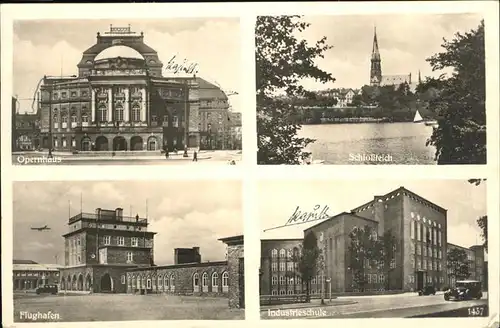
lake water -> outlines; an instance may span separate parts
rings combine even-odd
[[[426,145],[426,141],[432,134],[432,126],[410,122],[406,123],[371,123],[349,124],[335,124],[303,125],[298,136],[316,139],[314,143],[307,146],[307,151],[312,152],[313,160],[324,160],[326,164],[423,164],[432,165],[437,163],[434,161],[435,147]]]

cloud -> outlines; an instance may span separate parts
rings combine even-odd
[[[14,206],[13,242],[14,258],[31,259],[41,263],[53,263],[56,254],[62,262],[64,251],[64,239],[62,235],[68,232],[68,218],[81,212],[94,213],[95,208],[115,209],[122,206],[125,216],[133,216],[137,214],[142,218],[147,217],[150,224],[148,229],[155,232],[155,246],[156,262],[161,264],[173,263],[173,248],[200,246],[204,260],[224,260],[225,252],[225,245],[216,239],[243,233],[242,203],[241,196],[241,182],[236,180],[209,180],[183,181],[169,180],[167,181],[92,181],[38,182],[15,182],[13,190]],[[40,232],[31,230],[31,227],[46,225],[52,228],[48,231]],[[35,247],[36,243],[43,245],[52,245],[52,248]],[[26,241],[33,242],[30,246]]]
[[[179,58],[198,63],[200,70],[198,76],[211,81],[217,81],[223,89],[240,92],[240,75],[241,65],[239,20],[231,18],[187,19],[159,20],[133,20],[125,22],[112,22],[116,26],[125,26],[130,23],[133,31],[144,31],[144,42],[157,51],[161,61],[165,64],[175,55]],[[13,89],[20,99],[21,111],[30,110],[33,96],[39,81],[44,75],[67,75],[78,74],[77,65],[82,57],[82,53],[96,42],[95,33],[109,30],[110,22],[101,20],[55,21],[47,20],[43,21],[17,21],[14,26],[14,84]],[[236,95],[229,98],[234,110],[241,111],[239,99]],[[124,55],[117,48],[110,53]],[[127,50],[125,55],[130,54]]]
[[[442,51],[443,38],[452,39],[456,32],[465,32],[478,27],[481,17],[475,14],[417,15],[410,14],[406,15],[379,15],[307,16],[302,19],[311,24],[301,35],[311,45],[326,35],[327,44],[334,47],[326,52],[324,59],[318,58],[316,62],[319,67],[331,73],[336,79],[334,87],[347,87],[358,88],[369,82],[370,60],[372,48],[374,27],[376,26],[378,41],[382,62],[382,75],[399,75],[411,73],[416,77],[420,69],[423,77],[438,75],[442,72],[434,72],[426,59],[434,54]],[[306,81],[305,86],[315,89],[320,89],[333,86],[317,84]]]

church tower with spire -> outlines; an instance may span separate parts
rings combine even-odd
[[[371,58],[370,81],[370,85],[373,86],[379,86],[382,80],[381,61],[378,44],[376,29],[376,27],[374,27],[374,35],[372,53]]]

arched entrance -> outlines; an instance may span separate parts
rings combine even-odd
[[[92,281],[89,273],[86,277],[85,286],[85,290],[90,291],[92,287]]]
[[[64,277],[61,279],[60,285],[60,289],[62,290],[66,290],[66,281]]]
[[[156,137],[152,136],[148,138],[147,145],[147,150],[149,151],[153,151],[157,150],[157,141]]]
[[[124,137],[122,136],[116,136],[113,140],[113,150],[116,151],[123,151],[127,150],[127,143]]]
[[[99,151],[108,151],[108,139],[104,136],[101,136],[97,137],[95,142],[96,150]]]
[[[91,141],[89,137],[84,137],[81,141],[81,150],[84,151],[90,151],[91,149]]]
[[[109,274],[107,273],[102,276],[100,284],[100,288],[101,292],[112,292],[113,290],[113,281]]]
[[[72,290],[77,290],[77,280],[76,276],[73,276],[72,281],[71,291]]]
[[[143,141],[141,137],[139,136],[135,136],[131,138],[130,145],[131,145],[130,148],[132,150],[143,150]]]
[[[79,291],[83,291],[83,276],[84,275],[80,274],[77,281],[77,290]]]

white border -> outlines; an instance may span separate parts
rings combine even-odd
[[[469,2],[399,2],[300,3],[220,3],[150,4],[10,4],[1,6],[1,35],[2,117],[2,238],[2,314],[4,326],[12,326],[12,234],[12,180],[124,180],[133,175],[141,180],[156,179],[242,179],[244,188],[245,250],[246,321],[159,321],[60,323],[15,323],[16,327],[39,325],[59,327],[115,327],[136,326],[151,327],[169,325],[191,327],[231,327],[235,325],[261,325],[273,327],[282,326],[293,327],[306,324],[301,320],[259,320],[258,297],[258,278],[256,274],[260,260],[259,224],[256,200],[256,184],[258,179],[312,179],[389,178],[408,177],[428,179],[449,178],[463,179],[488,177],[488,214],[491,218],[489,230],[489,288],[490,312],[499,308],[498,293],[499,288],[498,263],[493,261],[499,259],[498,230],[499,169],[498,160],[499,153],[498,48],[498,2],[473,1]],[[386,13],[465,13],[480,12],[485,18],[486,29],[488,149],[488,162],[487,166],[343,166],[292,166],[284,167],[256,166],[255,82],[254,45],[253,29],[256,15],[291,14],[314,15],[362,15]],[[187,167],[139,166],[56,166],[12,166],[10,152],[10,104],[12,92],[12,19],[16,19],[149,18],[240,16],[242,38],[242,83],[241,102],[243,106],[243,163],[238,166],[191,166]],[[422,325],[421,319],[350,319],[341,321],[342,327],[353,327],[364,324],[375,325],[416,327]],[[454,326],[483,328],[488,322],[487,318],[426,319],[426,324],[431,327]],[[314,321],[315,325],[327,327],[340,322],[325,320]]]

